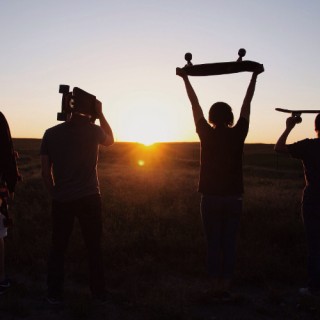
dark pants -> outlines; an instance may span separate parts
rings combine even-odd
[[[101,241],[102,231],[101,202],[101,198],[99,194],[89,196],[70,202],[64,202],[52,201],[52,223],[53,225],[51,249],[49,254],[47,283],[48,287],[48,295],[54,297],[62,297],[63,292],[64,272],[64,259],[66,250],[73,227],[75,217],[78,218],[87,250],[87,254],[90,276],[90,288],[93,296],[98,296],[103,295],[105,288],[104,273],[102,257]]]
[[[307,264],[308,270],[308,285],[310,289],[320,290],[320,204],[313,204],[303,203],[302,208],[302,213],[304,224],[305,229],[308,252],[308,260]]]
[[[236,257],[236,241],[237,231],[239,226],[242,209],[242,199],[237,196],[215,196],[203,195],[201,199],[201,211],[203,224],[207,242],[207,248],[208,270],[209,275],[214,278],[227,279],[231,279],[233,275]]]

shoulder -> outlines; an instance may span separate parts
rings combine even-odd
[[[313,143],[313,140],[315,139],[305,139],[296,142],[292,144],[287,144],[286,146],[289,153],[293,158],[303,159]]]
[[[197,121],[196,126],[197,131],[199,130],[197,129],[206,128],[212,129],[212,127],[211,126],[204,117],[202,117]]]
[[[62,130],[66,127],[67,127],[67,123],[66,122],[62,122],[64,123],[61,123],[52,127],[48,128],[45,132],[45,134],[53,134]]]
[[[244,117],[240,116],[235,126],[233,127],[249,127],[249,123],[248,119],[247,119]]]

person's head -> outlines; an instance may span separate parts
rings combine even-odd
[[[232,126],[234,121],[234,117],[232,112],[232,108],[226,103],[222,102],[215,102],[211,107],[209,111],[209,123],[210,123],[215,127],[219,127],[223,126],[226,127],[230,127]]]
[[[315,130],[319,135],[320,131],[320,113],[316,116],[315,121]]]

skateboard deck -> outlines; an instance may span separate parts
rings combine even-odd
[[[243,72],[252,72],[260,70],[264,66],[258,62],[252,61],[247,60],[242,62],[242,57],[244,57],[246,53],[245,49],[240,49],[238,52],[239,58],[235,61],[226,62],[210,63],[193,65],[191,62],[192,57],[192,53],[185,53],[185,60],[187,60],[187,64],[182,69],[190,76],[209,76],[216,75],[229,74]]]
[[[287,113],[291,113],[293,116],[296,115],[301,115],[303,113],[320,113],[320,110],[294,110],[279,108],[275,108],[276,111]]]

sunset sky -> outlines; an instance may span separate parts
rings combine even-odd
[[[58,91],[59,84],[68,84],[72,87],[77,86],[97,96],[102,102],[105,115],[113,129],[117,141],[153,142],[158,141],[199,141],[194,128],[190,105],[186,95],[182,80],[175,75],[175,68],[185,64],[184,56],[185,52],[192,52],[194,64],[237,60],[238,49],[242,47],[247,50],[246,59],[263,63],[266,71],[258,78],[256,92],[252,104],[252,116],[247,143],[274,143],[284,128],[287,115],[274,111],[276,107],[296,109],[320,109],[320,44],[319,40],[320,24],[320,1],[272,0],[197,0],[131,0],[100,1],[42,0],[0,0],[0,36],[1,42],[0,109],[8,119],[13,137],[30,138],[41,138],[46,128],[58,124],[56,117],[61,107],[61,95]],[[237,119],[251,73],[204,77],[190,77],[206,116],[213,101],[224,101],[230,104]],[[302,124],[295,128],[288,142],[314,136],[313,124],[314,115],[304,115]]]

